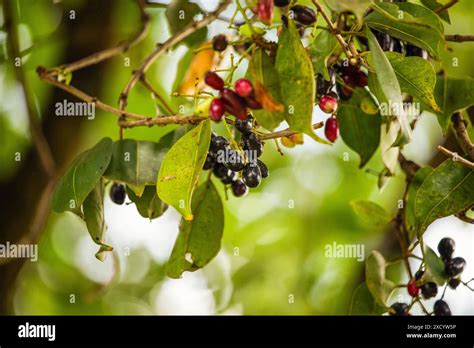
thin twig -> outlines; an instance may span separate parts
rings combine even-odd
[[[161,95],[148,81],[144,75],[140,80],[143,85],[157,98],[168,112],[171,116],[177,113],[173,111],[171,107]]]
[[[125,110],[127,103],[128,95],[131,90],[154,62],[165,52],[172,48],[172,47],[198,30],[208,25],[218,17],[227,7],[230,4],[231,0],[226,0],[221,4],[220,4],[216,11],[213,12],[200,21],[196,22],[193,21],[190,23],[180,31],[175,34],[162,44],[157,45],[156,49],[148,56],[144,60],[141,65],[133,74],[120,94],[119,103],[119,107],[121,110]]]
[[[474,41],[474,35],[465,35],[455,34],[453,35],[445,35],[445,40],[448,41],[461,43],[462,42]]]
[[[13,69],[15,71],[16,77],[22,88],[27,109],[28,124],[32,139],[39,157],[40,162],[47,176],[50,178],[54,177],[56,166],[48,143],[45,137],[40,123],[40,119],[32,93],[26,79],[21,62],[20,65],[13,64]],[[18,26],[13,22],[14,12],[17,7],[13,8],[11,1],[3,1],[3,13],[6,32],[7,30],[7,42],[10,58],[14,64],[20,56],[19,41]]]
[[[460,156],[459,155],[458,153],[454,152],[451,151],[440,145],[436,148],[438,148],[438,150],[447,156],[452,158],[453,161],[458,162],[467,167],[473,170],[474,170],[474,163],[467,160]]]
[[[125,128],[131,128],[138,127],[142,126],[151,127],[155,125],[159,126],[163,126],[171,124],[198,124],[207,118],[191,115],[175,115],[173,116],[150,117],[143,119],[132,121],[126,121],[120,120],[118,123],[120,127]],[[117,109],[119,112],[121,111]]]
[[[466,154],[468,154],[471,159],[474,160],[474,145],[469,136],[466,126],[467,124],[460,112],[453,114],[451,118],[453,126],[456,132],[458,142],[461,147]]]
[[[443,6],[435,10],[436,13],[439,14],[443,12],[451,7],[457,3],[458,3],[459,0],[452,0]]]

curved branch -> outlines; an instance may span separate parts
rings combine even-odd
[[[200,21],[190,23],[185,27],[162,44],[157,45],[157,48],[147,57],[145,59],[141,65],[133,74],[122,91],[119,100],[119,108],[123,111],[126,107],[129,92],[146,72],[153,63],[165,52],[181,41],[189,36],[196,31],[206,26],[216,19],[227,7],[230,4],[231,0],[225,0],[217,9],[217,10],[211,13]]]
[[[474,41],[474,35],[464,35],[456,34],[454,35],[445,35],[445,40],[448,41],[461,43],[462,42]]]

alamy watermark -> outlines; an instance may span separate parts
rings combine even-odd
[[[354,258],[360,262],[364,261],[365,257],[365,244],[339,244],[334,241],[332,244],[326,244],[325,249],[325,257],[330,258]]]
[[[95,117],[95,103],[79,102],[72,102],[65,100],[61,102],[57,102],[55,105],[55,112],[56,116],[76,116],[87,117],[88,120],[93,120]]]
[[[36,262],[38,259],[38,244],[10,244],[8,241],[4,244],[0,244],[0,258],[29,258],[32,262]]]
[[[419,116],[421,111],[421,107],[420,103],[414,102],[409,102],[395,103],[389,100],[388,104],[384,102],[379,105],[380,114],[383,116],[399,115],[404,113],[408,116],[412,116],[415,117]]]

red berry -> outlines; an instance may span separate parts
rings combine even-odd
[[[255,110],[262,109],[262,105],[253,97],[250,97],[252,96],[244,98],[244,99],[246,106],[250,108]]]
[[[326,113],[330,114],[334,113],[337,109],[338,105],[338,103],[337,99],[330,95],[325,95],[320,99],[319,106],[322,111]]]
[[[209,113],[210,117],[213,121],[218,122],[220,121],[224,113],[224,106],[222,100],[218,98],[214,98],[216,99],[213,99],[210,105]]]
[[[368,77],[363,72],[359,71],[357,81],[357,86],[362,87],[364,87],[368,85]]]
[[[415,297],[419,295],[420,289],[416,284],[416,281],[413,279],[412,279],[408,282],[407,286],[407,290],[409,294],[413,297]]]
[[[248,80],[243,78],[238,80],[237,80],[235,84],[235,90],[238,95],[242,97],[247,97],[252,96],[252,95],[254,91],[252,83]]]
[[[221,92],[221,96],[224,106],[224,110],[235,116],[239,119],[243,120],[247,118],[247,110],[245,104],[244,99],[238,96],[232,89],[224,88]]]
[[[274,2],[273,0],[260,0],[258,1],[257,10],[257,14],[260,20],[264,23],[268,25],[271,24],[273,18]]]
[[[206,74],[204,79],[206,84],[212,88],[220,91],[221,90],[224,88],[224,81],[214,72],[208,71]]]
[[[331,142],[334,142],[338,137],[339,133],[338,122],[336,118],[334,117],[330,117],[330,118],[326,120],[325,126],[325,130],[324,130],[326,138]]]

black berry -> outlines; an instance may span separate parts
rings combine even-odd
[[[262,155],[263,151],[263,147],[262,143],[258,137],[255,133],[251,132],[252,133],[244,134],[243,138],[243,144],[244,150],[249,151],[253,151],[252,155],[256,155],[254,156],[259,157]]]
[[[391,308],[392,308],[394,312],[390,312],[390,315],[395,316],[407,316],[408,314],[408,305],[404,303],[400,303],[398,302],[393,304],[392,304]]]
[[[423,270],[419,270],[415,273],[414,277],[416,281],[420,280],[424,274],[424,271]]]
[[[315,23],[316,21],[316,13],[310,8],[306,6],[298,5],[296,5],[291,8],[292,13],[293,11],[294,18],[296,21],[304,25],[311,25]]]
[[[213,172],[214,174],[217,178],[222,179],[228,176],[229,170],[229,169],[222,164],[221,163],[217,163],[214,165]]]
[[[214,36],[212,40],[212,46],[214,50],[220,52],[224,51],[227,47],[228,46],[228,42],[226,36],[222,34],[221,34]]]
[[[419,47],[409,44],[407,44],[406,51],[406,55],[409,56],[417,56],[426,59],[428,58],[428,55],[426,51]]]
[[[229,169],[236,172],[242,171],[245,165],[244,164],[244,160],[240,154],[236,151],[233,149],[229,149],[227,152],[227,157],[228,161],[224,162],[223,164]]]
[[[244,167],[242,175],[243,181],[248,187],[253,188],[257,187],[260,184],[262,177],[260,169],[258,165],[249,164]]]
[[[291,0],[274,0],[274,5],[278,7],[284,7],[289,5],[290,1]]]
[[[217,153],[219,151],[225,151],[225,148],[229,145],[229,141],[225,138],[221,136],[216,136],[211,139],[211,149],[213,153]]]
[[[450,309],[448,305],[445,301],[441,300],[439,300],[435,302],[434,307],[434,314],[437,316],[450,316],[452,315]]]
[[[257,159],[257,165],[259,166],[262,178],[267,178],[269,176],[269,172],[268,168],[264,162],[259,159]]]
[[[235,125],[236,129],[240,131],[241,133],[246,134],[250,133],[252,130],[252,120],[254,120],[250,117],[249,117],[245,120],[241,120],[237,119],[235,123]]]
[[[226,185],[226,184],[230,184],[236,180],[237,178],[237,174],[233,171],[229,170],[224,178],[221,178],[221,182]]]
[[[124,203],[126,197],[126,193],[125,186],[122,184],[114,183],[111,188],[110,193],[110,197],[112,201],[116,204],[121,205]]]
[[[208,170],[212,168],[213,168],[215,161],[212,155],[208,153],[204,164],[203,167],[204,170]]]
[[[448,283],[448,284],[450,288],[455,289],[458,287],[461,282],[460,278],[451,278]]]
[[[232,191],[235,197],[241,197],[245,195],[248,191],[248,187],[240,180],[235,180],[237,181],[232,182]]]
[[[436,284],[433,282],[428,282],[430,283],[423,284],[421,287],[421,291],[424,298],[427,299],[431,298],[436,296],[438,292],[438,288]]]
[[[462,273],[466,264],[466,260],[461,257],[457,257],[451,260],[450,260],[445,263],[445,274],[449,277],[456,277]]]
[[[438,251],[441,255],[442,259],[447,260],[451,259],[453,253],[455,249],[455,242],[453,239],[449,238],[444,238],[442,239],[441,239],[438,245]]]

